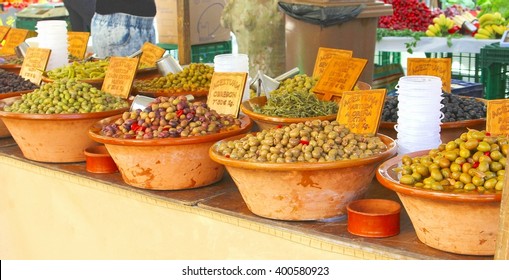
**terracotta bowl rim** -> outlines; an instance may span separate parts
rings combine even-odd
[[[124,107],[119,109],[100,112],[84,113],[60,114],[39,114],[23,113],[19,113],[7,112],[0,108],[0,117],[4,118],[13,119],[38,120],[65,120],[88,119],[94,119],[107,117],[112,115],[116,115],[124,112],[125,111],[129,110],[129,107]],[[10,97],[0,98],[0,100],[4,100],[10,98],[13,102],[20,98],[21,98],[21,93]]]
[[[388,199],[373,198],[370,198],[366,199],[360,199],[352,201],[347,205],[347,210],[356,214],[364,216],[373,217],[382,217],[391,215],[398,214],[401,212],[401,204],[396,201]],[[388,204],[392,204],[391,205],[393,209],[386,209],[391,211],[389,211],[374,213],[361,211],[355,208],[356,204],[365,203],[379,203],[381,202]]]
[[[215,143],[209,150],[209,156],[215,161],[228,167],[233,167],[247,169],[258,170],[281,171],[311,171],[326,170],[361,166],[378,163],[396,154],[397,148],[395,140],[383,134],[377,134],[388,147],[388,149],[382,153],[369,157],[360,159],[333,161],[335,162],[322,162],[310,163],[306,162],[286,163],[271,163],[251,162],[227,158],[218,154],[215,148],[223,142],[238,139],[246,135],[243,135],[239,135],[224,139]]]
[[[486,123],[486,118],[483,118],[479,119],[465,120],[453,122],[444,122],[439,125],[443,129],[455,128],[462,127],[474,126],[481,125]],[[380,128],[385,128],[394,129],[394,125],[398,124],[396,123],[398,122],[393,122],[381,121],[380,124]]]
[[[241,108],[240,106],[241,111],[256,121],[261,121],[274,124],[289,123],[294,123],[305,122],[305,121],[318,119],[325,120],[335,120],[338,114],[332,114],[324,116],[309,117],[303,118],[291,118],[271,116],[258,113],[254,112],[250,102],[253,101],[261,100],[261,102],[267,102],[266,96],[258,96],[260,97],[255,97],[245,101],[241,103]]]
[[[501,202],[502,193],[490,194],[464,193],[457,193],[443,192],[423,189],[421,188],[413,188],[400,183],[390,174],[396,174],[390,170],[398,165],[404,155],[398,155],[398,156],[388,159],[379,166],[376,173],[376,178],[383,186],[396,192],[398,195],[401,194],[409,196],[437,200],[459,202],[477,202],[481,203],[486,202]],[[406,154],[411,157],[426,155],[430,150],[422,150]]]
[[[101,129],[106,125],[112,123],[122,115],[115,116],[112,116],[101,120],[92,125],[88,131],[88,136],[97,142],[108,145],[129,146],[147,146],[151,147],[156,146],[171,146],[206,143],[218,141],[218,140],[236,135],[246,133],[252,128],[253,124],[252,120],[247,116],[240,116],[241,126],[239,129],[225,131],[218,133],[199,136],[195,136],[174,138],[152,139],[122,139],[104,136],[100,134]]]
[[[0,69],[21,69],[22,65],[20,64],[0,64]]]
[[[31,90],[26,90],[22,91],[10,92],[0,93],[0,100],[8,98],[17,96],[28,93],[35,91],[33,89]]]

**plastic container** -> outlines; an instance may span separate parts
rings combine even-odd
[[[250,98],[249,87],[250,82],[249,71],[249,60],[248,55],[244,54],[221,54],[215,56],[214,61],[214,72],[244,72],[248,74],[248,77],[246,82],[245,89],[243,94],[242,101],[246,101]]]

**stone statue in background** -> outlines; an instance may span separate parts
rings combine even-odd
[[[285,15],[277,9],[278,0],[229,0],[224,9],[221,20],[221,24],[225,27],[230,29],[235,34],[238,46],[238,52],[248,54],[250,67],[250,76],[254,77],[259,69],[268,76],[275,77],[285,72]]]

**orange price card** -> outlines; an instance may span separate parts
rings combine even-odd
[[[352,133],[367,134],[376,134],[379,126],[386,94],[386,89],[377,89],[373,90],[369,90],[347,91],[343,92],[338,111],[337,120],[340,124],[344,124]]]
[[[15,53],[15,47],[16,47],[25,41],[26,37],[28,36],[29,30],[23,29],[11,28],[8,32],[5,40],[5,44],[0,50],[0,55],[14,55]]]
[[[151,43],[147,42],[145,42],[141,49],[142,51],[141,57],[140,60],[140,67],[155,67],[156,62],[163,56],[166,50]]]
[[[139,61],[139,57],[134,58],[122,57],[110,57],[109,63],[101,90],[126,99],[129,97],[130,92],[132,85],[136,72]]]
[[[340,57],[351,58],[353,54],[353,51],[349,50],[338,49],[319,47],[318,51],[313,72],[313,77],[317,78],[322,76],[330,60],[334,57]]]
[[[451,93],[451,58],[407,58],[407,75],[418,75],[435,76],[441,78],[442,82],[442,90],[448,93]]]
[[[241,72],[214,72],[211,81],[209,92],[207,99],[207,105],[212,109],[221,114],[229,114],[238,117],[240,106],[246,85],[247,77],[247,73]]]
[[[20,71],[20,76],[31,81],[33,83],[39,85],[41,82],[43,73],[46,69],[49,59],[51,53],[51,49],[29,47],[25,55]]]
[[[0,26],[0,41],[2,41],[5,37],[9,31],[11,27],[7,26]]]
[[[333,57],[326,68],[323,75],[317,82],[313,90],[318,95],[323,95],[322,99],[329,101],[333,95],[340,96],[342,92],[352,90],[356,84],[359,77],[367,63],[367,59],[355,58]]]
[[[487,101],[487,108],[486,131],[494,135],[504,135],[509,136],[509,99],[500,99],[498,100],[491,100]]]
[[[76,59],[80,60],[84,59],[87,50],[90,33],[88,32],[68,32],[68,48],[69,54],[76,58]]]

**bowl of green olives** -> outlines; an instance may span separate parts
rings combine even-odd
[[[89,129],[89,135],[94,141],[104,144],[117,165],[125,183],[138,188],[156,190],[178,190],[196,188],[209,185],[222,179],[225,170],[224,166],[211,160],[208,155],[208,150],[213,144],[221,139],[248,132],[252,126],[252,122],[246,115],[236,119],[233,115],[222,115],[211,109],[203,102],[189,102],[186,96],[157,97],[145,110],[138,109],[125,112],[120,116],[107,118],[96,123]]]
[[[419,240],[429,246],[441,250],[454,253],[473,255],[494,255],[499,222],[499,216],[501,197],[504,181],[506,163],[509,146],[507,137],[494,137],[483,131],[471,130],[456,139],[434,149],[414,152],[392,158],[381,164],[377,171],[376,177],[382,185],[396,192],[405,208],[411,220]]]
[[[272,219],[294,221],[317,220],[343,217],[347,212],[346,207],[348,203],[364,195],[373,179],[377,165],[396,154],[396,146],[394,140],[384,135],[359,135],[351,133],[343,126],[334,121],[313,120],[302,123],[291,124],[283,127],[263,130],[254,134],[242,135],[222,140],[213,145],[208,153],[213,160],[224,165],[233,179],[250,211],[259,216]]]
[[[5,106],[6,102],[1,100],[6,100],[13,97],[19,96],[22,94],[27,93],[33,91],[31,90],[27,90],[29,91],[24,91],[5,93],[1,93],[0,96],[0,109],[2,109],[2,106]],[[0,138],[4,138],[12,136],[11,135],[8,129],[5,125],[2,119],[0,117]]]
[[[120,114],[129,109],[128,101],[101,91],[87,84],[72,80],[46,84],[35,90],[21,95],[0,100],[0,117],[17,144],[26,158],[31,160],[50,163],[77,162],[85,161],[84,148],[98,144],[87,136],[89,126],[106,117]]]

